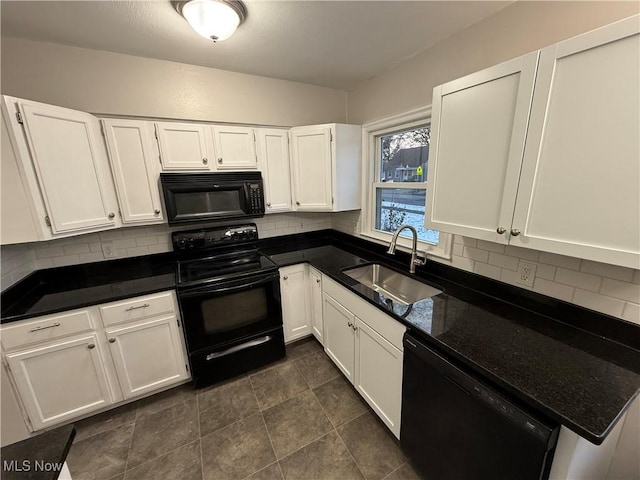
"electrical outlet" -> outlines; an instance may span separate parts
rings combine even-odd
[[[102,243],[102,249],[104,258],[114,258],[117,256],[114,248],[112,242],[106,242]]]
[[[518,283],[532,287],[534,282],[537,265],[524,262],[520,262],[518,268],[518,276],[517,281]]]

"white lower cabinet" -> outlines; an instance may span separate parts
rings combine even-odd
[[[322,276],[320,272],[313,267],[309,267],[308,288],[309,286],[309,308],[311,328],[313,334],[318,341],[324,346],[323,306],[322,287]]]
[[[25,411],[33,431],[59,424],[104,409],[123,400],[131,399],[182,382],[188,378],[186,353],[176,314],[178,310],[175,292],[136,297],[132,307],[132,299],[50,315],[4,325],[1,330],[4,362],[8,367],[18,397]],[[120,309],[122,318],[112,318]],[[167,296],[171,298],[171,306],[167,307]]]
[[[70,339],[58,340],[51,343],[6,355],[6,360],[11,371],[17,390],[34,429],[39,430],[103,408],[114,402],[114,397],[109,386],[102,349],[98,341],[96,333]]]
[[[323,312],[324,316],[325,338],[325,351],[351,383],[354,383],[355,373],[355,332],[354,328],[355,320],[355,316],[348,310],[329,295],[324,292]]]
[[[176,315],[172,314],[158,318],[153,318],[140,321],[117,328],[108,329],[105,332],[114,362],[121,389],[125,399],[133,398],[187,378],[187,374]]]
[[[380,311],[343,287],[323,276],[323,310],[325,351],[365,400],[398,439],[400,434],[403,360],[402,341],[405,327],[394,319]]]
[[[283,320],[284,334],[285,344],[312,334],[309,319],[309,313],[307,297],[307,278],[308,264],[299,264],[280,268],[280,280]]]

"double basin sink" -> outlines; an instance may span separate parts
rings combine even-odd
[[[357,281],[361,284],[375,291],[404,305],[409,305],[442,293],[442,291],[408,276],[379,264],[374,263],[358,267],[350,268],[343,270],[344,274]]]

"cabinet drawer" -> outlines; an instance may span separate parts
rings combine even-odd
[[[176,310],[175,296],[173,292],[169,291],[151,295],[144,296],[117,302],[110,303],[99,308],[103,323],[107,326],[126,322],[156,315],[172,312]]]
[[[373,329],[399,350],[403,352],[403,345],[402,340],[406,327],[394,318],[388,315],[350,291],[346,288],[325,276],[323,276],[322,282],[323,290],[344,306],[356,316]]]
[[[90,310],[84,309],[60,314],[50,315],[33,320],[29,320],[18,322],[14,325],[9,325],[2,328],[1,333],[1,339],[2,345],[5,350],[9,350],[14,348],[33,344],[70,335],[87,331],[92,331],[94,328]]]

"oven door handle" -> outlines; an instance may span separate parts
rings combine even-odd
[[[214,286],[210,285],[195,287],[192,289],[183,289],[178,291],[179,297],[186,298],[203,295],[204,294],[225,294],[230,292],[250,289],[255,287],[272,281],[279,278],[278,272],[263,276],[256,280],[246,283],[241,279],[237,279],[223,283],[219,283]]]
[[[206,356],[206,361],[209,361],[225,356],[250,348],[266,343],[272,340],[273,337],[269,335],[250,341],[219,352],[212,353]]]

